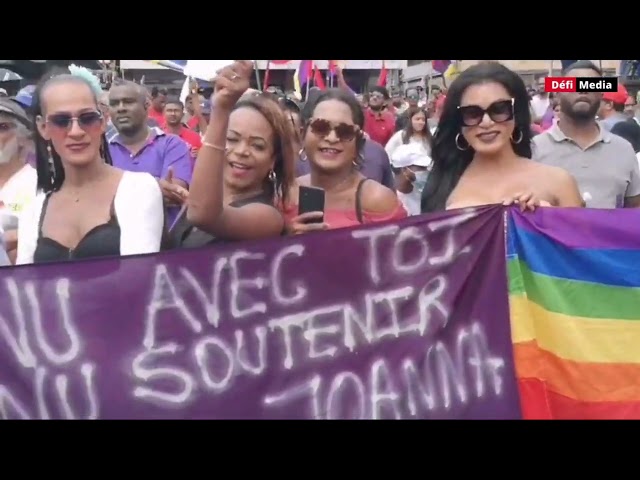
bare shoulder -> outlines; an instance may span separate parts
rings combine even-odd
[[[362,186],[361,197],[363,210],[373,213],[392,213],[398,206],[399,200],[395,192],[383,185],[373,180],[367,180]]]
[[[556,183],[562,183],[573,182],[574,180],[571,174],[563,168],[551,165],[544,164],[531,160],[526,160],[530,169],[538,176],[542,177],[549,181]]]
[[[582,207],[584,204],[577,182],[573,176],[563,168],[539,163],[531,161],[530,167],[532,172],[540,183],[540,186],[544,185],[548,191],[555,198],[554,205],[564,207]]]

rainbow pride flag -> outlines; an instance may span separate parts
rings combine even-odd
[[[534,214],[522,214],[513,208],[507,219],[507,244],[511,323],[516,369],[524,418],[551,419],[640,419],[640,217],[636,209],[610,211],[586,209],[541,209]]]

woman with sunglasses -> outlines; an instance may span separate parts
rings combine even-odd
[[[164,223],[162,196],[158,183],[151,175],[144,173],[124,172],[111,166],[108,147],[105,136],[105,121],[98,104],[99,88],[92,79],[90,72],[57,75],[43,82],[35,91],[33,107],[36,125],[35,139],[38,194],[35,200],[20,218],[18,237],[18,263],[39,263],[101,257],[150,253],[159,251]]]
[[[433,167],[422,195],[422,213],[497,203],[517,204],[523,209],[533,210],[538,206],[579,207],[583,205],[575,179],[564,170],[531,161],[531,119],[527,91],[523,81],[517,74],[497,62],[484,62],[465,70],[450,86],[433,142],[432,155]]]
[[[284,219],[277,206],[287,201],[290,186],[294,181],[294,153],[292,141],[293,129],[289,119],[272,96],[262,95],[243,95],[249,87],[252,76],[253,61],[237,61],[233,65],[223,68],[215,79],[216,88],[212,98],[211,118],[195,166],[188,201],[186,218],[171,230],[178,247],[198,247],[222,241],[235,241],[257,239],[279,236],[284,232]]]
[[[289,233],[296,234],[317,230],[334,229],[407,217],[407,213],[394,191],[375,181],[365,178],[360,172],[363,159],[362,155],[365,141],[363,130],[365,120],[363,110],[354,95],[342,89],[329,89],[322,92],[309,107],[312,112],[310,120],[305,124],[303,140],[304,151],[310,167],[310,173],[297,179],[299,185],[320,188],[325,191],[325,212],[309,212],[298,215],[298,191],[292,191],[291,202],[285,209]]]

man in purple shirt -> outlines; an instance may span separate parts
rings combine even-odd
[[[364,161],[361,171],[362,175],[378,182],[394,191],[395,191],[395,182],[388,155],[383,147],[378,143],[368,138],[366,138],[363,150]],[[299,177],[310,173],[310,167],[309,162],[303,152],[296,165],[296,175]]]
[[[179,136],[164,133],[159,127],[150,128],[147,123],[148,115],[146,103],[146,90],[132,82],[125,82],[112,87],[109,93],[110,117],[116,130],[108,139],[111,157],[115,167],[128,171],[149,173],[158,179],[168,210],[169,223],[174,218],[179,206],[183,204],[186,198],[192,172],[190,152],[187,144]]]

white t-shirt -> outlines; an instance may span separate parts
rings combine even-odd
[[[404,144],[403,139],[404,131],[398,131],[392,136],[388,142],[385,147],[387,154],[391,159],[394,151],[399,147]],[[409,144],[418,144],[423,147],[426,155],[430,155],[430,149],[425,142],[423,142],[421,138],[412,136],[409,140]]]
[[[120,252],[122,256],[160,252],[164,223],[164,209],[162,193],[159,185],[156,179],[148,173],[124,171],[116,192],[114,203],[115,214],[121,231],[120,242]],[[16,264],[32,264],[39,233],[39,223],[46,194],[39,192],[30,206],[21,214],[18,232],[18,248]]]
[[[550,102],[549,97],[543,98],[542,99],[539,95],[535,95],[531,100],[531,105],[533,112],[536,117],[541,118],[546,112],[549,106]]]
[[[414,191],[408,194],[400,192],[396,193],[400,201],[401,201],[407,212],[410,216],[417,215],[421,215],[421,193]]]
[[[0,190],[0,227],[4,230],[12,230],[17,228],[18,219],[21,214],[33,201],[36,196],[37,180],[37,175],[36,171],[32,166],[27,164],[13,175],[4,185]]]

